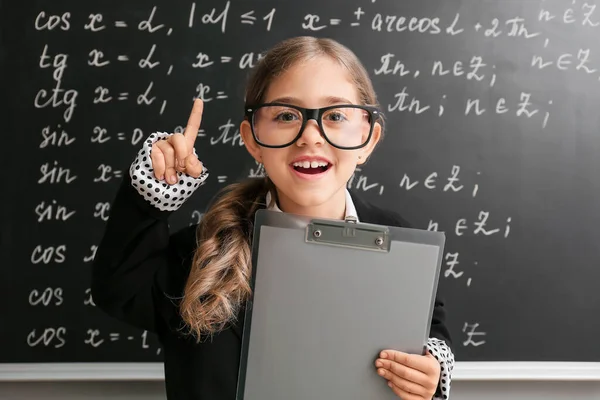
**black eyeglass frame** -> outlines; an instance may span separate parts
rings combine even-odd
[[[287,147],[295,143],[302,135],[307,123],[310,119],[314,119],[317,123],[319,127],[321,135],[329,144],[336,148],[343,150],[353,150],[363,148],[370,142],[375,124],[380,118],[381,113],[378,107],[373,106],[349,104],[338,104],[316,109],[310,109],[290,104],[273,102],[260,104],[254,106],[246,105],[245,110],[245,116],[249,122],[254,140],[261,146],[269,148],[282,148]],[[295,138],[283,145],[268,145],[260,141],[257,137],[254,131],[254,116],[258,109],[269,106],[280,106],[294,109],[300,111],[303,117],[303,121],[299,131]],[[339,107],[350,108],[356,108],[361,109],[367,112],[369,116],[370,126],[368,137],[362,145],[348,147],[339,146],[331,142],[325,133],[322,123],[322,117],[325,112]]]

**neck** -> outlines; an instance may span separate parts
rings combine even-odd
[[[300,215],[310,216],[315,218],[336,219],[344,220],[346,209],[346,198],[345,187],[343,187],[331,197],[325,202],[320,204],[310,205],[300,204],[294,201],[277,190],[277,203],[280,209],[284,212]]]

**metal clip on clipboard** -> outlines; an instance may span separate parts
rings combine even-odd
[[[312,220],[306,227],[306,235],[305,239],[308,243],[355,248],[384,252],[389,252],[390,248],[390,236],[388,227],[364,223],[358,223],[356,218],[352,216],[348,216],[344,221],[317,219]]]

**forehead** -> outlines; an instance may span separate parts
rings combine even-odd
[[[360,104],[357,88],[348,70],[335,61],[328,57],[320,57],[300,62],[293,66],[284,73],[272,81],[267,90],[265,97],[265,102],[271,102],[280,99],[293,98],[296,105],[312,108],[324,107],[330,104],[332,98],[343,98],[354,104]]]

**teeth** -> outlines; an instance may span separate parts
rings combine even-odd
[[[328,165],[328,163],[323,161],[314,161],[310,162],[308,161],[304,161],[302,162],[297,162],[293,163],[294,168],[295,167],[306,168],[311,168],[324,167]]]

